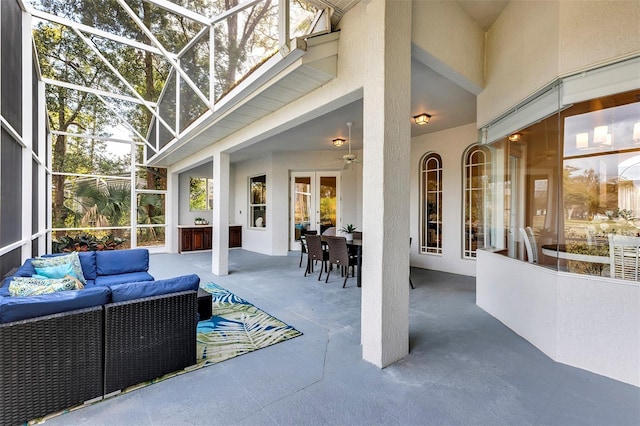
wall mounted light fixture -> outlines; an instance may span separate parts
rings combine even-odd
[[[336,138],[332,140],[333,145],[337,147],[341,147],[344,145],[345,141],[345,139],[340,138]]]
[[[514,133],[508,136],[509,141],[514,142],[518,142],[520,141],[522,136],[521,133]]]
[[[594,128],[593,143],[597,145],[599,145],[606,144],[607,140],[608,128],[609,127],[605,125],[603,126],[598,126]]]
[[[633,131],[633,135],[632,137],[633,141],[637,143],[640,142],[640,122],[638,122],[634,124]]]
[[[578,133],[576,136],[576,148],[579,149],[585,149],[589,148],[589,133],[584,132],[586,133]]]
[[[413,117],[415,121],[416,124],[420,125],[424,125],[430,122],[431,115],[424,113],[423,113]]]

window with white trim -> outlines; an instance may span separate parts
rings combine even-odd
[[[476,249],[487,247],[488,229],[487,223],[490,219],[485,211],[489,207],[485,205],[486,196],[491,174],[491,154],[489,149],[485,146],[475,144],[465,151],[463,163],[463,233],[463,258],[476,259]]]
[[[266,227],[266,208],[267,196],[266,175],[260,175],[249,178],[249,208],[250,212],[249,219],[249,227],[256,228],[262,228]]]
[[[421,229],[420,236],[420,252],[431,254],[442,254],[442,158],[436,153],[428,153],[423,158],[421,162],[421,209],[420,214],[421,218],[420,225]]]

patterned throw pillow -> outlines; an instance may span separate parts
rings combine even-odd
[[[36,268],[40,268],[56,266],[62,265],[68,263],[70,263],[73,269],[74,274],[82,284],[86,284],[86,280],[83,274],[81,265],[79,257],[77,252],[73,252],[68,255],[49,257],[44,258],[40,257],[36,258],[32,260],[32,265]]]
[[[75,277],[67,276],[67,277],[56,279],[43,279],[28,277],[14,277],[9,286],[9,293],[13,296],[22,297],[53,293],[61,291],[72,290],[78,289],[78,281]]]

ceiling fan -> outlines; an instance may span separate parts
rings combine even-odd
[[[342,170],[344,170],[348,169],[351,164],[354,163],[361,163],[361,160],[357,159],[356,155],[352,154],[351,151],[351,130],[352,122],[347,122],[347,125],[349,129],[348,134],[348,154],[343,155],[342,158],[344,165]]]

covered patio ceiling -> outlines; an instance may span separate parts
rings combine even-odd
[[[338,102],[334,110],[312,112],[307,113],[308,120],[302,119],[295,123],[289,123],[286,128],[274,129],[271,133],[247,142],[240,148],[230,152],[230,161],[233,163],[263,156],[272,152],[334,150],[341,153],[345,148],[335,148],[330,141],[337,137],[347,138],[347,122],[352,122],[352,149],[362,149],[362,98],[347,102]],[[414,115],[423,112],[433,115],[429,125],[418,126],[410,117],[413,137],[476,122],[476,95],[466,90],[414,58],[412,62],[412,89],[411,110]],[[490,27],[507,5],[510,0],[459,0],[458,3],[480,27],[486,30]],[[332,18],[332,24],[336,23],[344,14],[362,0],[319,0],[322,4],[331,7],[336,11]]]

